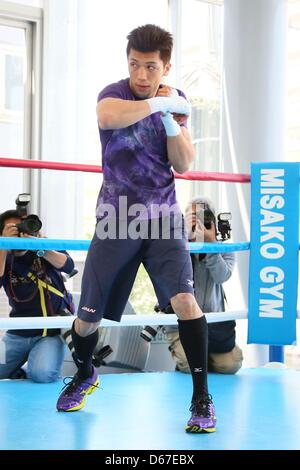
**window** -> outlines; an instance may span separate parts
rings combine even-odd
[[[221,88],[223,21],[223,9],[221,1],[182,0],[178,2],[173,2],[173,8],[178,11],[176,16],[180,18],[179,29],[176,25],[177,37],[176,71],[178,86],[182,88],[187,95],[192,106],[191,125],[191,132],[196,151],[196,157],[192,169],[200,171],[219,171],[220,167],[221,102]],[[209,196],[209,184],[206,182],[205,192],[202,188],[204,183],[196,182],[192,184],[178,183],[179,195],[183,207],[189,198],[196,194],[204,193]]]
[[[41,47],[37,32],[37,22],[18,19],[19,7],[9,5],[9,15],[3,13],[0,5],[0,144],[0,156],[6,158],[40,158],[39,139],[39,128],[40,124],[38,104],[40,98],[39,93],[39,78],[37,69],[38,59],[38,52],[37,41]],[[36,175],[31,174],[29,170],[0,168],[0,173],[2,194],[0,211],[14,207],[14,202],[19,192],[32,192],[31,182],[36,179]],[[40,9],[32,9],[36,11],[40,13]],[[14,184],[10,184],[13,176]],[[11,17],[16,13],[16,18]],[[26,8],[22,7],[23,13]]]
[[[25,135],[27,131],[24,121],[26,86],[26,40],[27,24],[20,22],[14,22],[6,20],[0,18],[0,143],[0,156],[7,158],[24,158],[25,154],[25,140]],[[16,198],[17,192],[27,191],[28,187],[24,177],[29,179],[28,171],[17,169],[12,172],[12,169],[0,168],[1,186],[3,193],[0,210],[1,212],[9,208],[14,208],[14,202]],[[10,184],[13,176],[14,184]]]
[[[11,47],[0,44],[0,65],[1,81],[3,85],[1,88],[0,107],[0,122],[11,122],[22,123],[22,117],[24,109],[24,94],[25,70],[25,64],[24,49],[21,47]],[[0,30],[4,28],[0,26]]]
[[[39,143],[40,129],[40,118],[39,103],[41,98],[39,89],[40,81],[40,50],[42,46],[41,37],[41,22],[42,15],[40,9],[6,2],[0,2],[0,158],[40,158],[40,147]],[[38,202],[38,173],[27,170],[0,167],[1,198],[0,207],[1,212],[15,207],[15,200],[18,193],[30,192],[35,194],[32,210],[37,210]],[[7,300],[3,290],[0,293],[0,315],[7,315],[8,311]]]

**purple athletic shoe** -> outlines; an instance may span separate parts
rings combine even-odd
[[[208,433],[215,432],[216,428],[216,422],[215,409],[213,404],[211,395],[207,395],[203,398],[192,402],[190,409],[192,415],[185,428],[186,432],[191,433],[197,433],[206,432]]]
[[[58,399],[57,404],[57,410],[66,412],[79,410],[85,406],[86,396],[91,394],[98,388],[99,384],[99,380],[96,368],[93,366],[93,373],[91,377],[86,379],[82,379],[76,374],[69,383],[65,384],[65,385]]]

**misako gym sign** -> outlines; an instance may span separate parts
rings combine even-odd
[[[250,250],[250,262],[248,298],[249,311],[248,318],[248,343],[278,345],[289,345],[294,343],[296,338],[297,299],[298,277],[299,229],[299,163],[273,163],[252,163],[251,168],[251,227]]]

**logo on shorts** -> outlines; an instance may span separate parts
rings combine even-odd
[[[193,281],[188,279],[187,282],[188,285],[192,287],[193,287],[194,283]]]
[[[94,313],[97,311],[95,309],[89,308],[84,306],[83,308],[82,306],[82,310],[83,310],[89,313]]]
[[[194,368],[194,372],[196,373],[200,373],[204,371],[203,370],[202,368]]]

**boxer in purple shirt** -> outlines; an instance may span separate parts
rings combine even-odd
[[[186,172],[194,158],[194,148],[185,123],[191,110],[183,92],[162,85],[162,78],[169,74],[173,39],[170,33],[154,25],[145,25],[137,28],[128,35],[127,51],[129,78],[110,85],[100,92],[98,99],[97,114],[102,151],[103,183],[97,202],[97,228],[87,256],[82,283],[82,292],[77,317],[72,328],[72,338],[75,350],[78,371],[71,382],[65,386],[57,402],[57,411],[74,411],[83,408],[87,396],[98,387],[99,381],[96,369],[92,366],[92,355],[98,339],[98,324],[103,317],[119,322],[139,267],[142,262],[151,278],[161,309],[170,303],[178,317],[180,339],[186,354],[193,378],[193,392],[190,410],[192,414],[185,428],[187,432],[214,432],[216,424],[215,411],[211,396],[208,392],[207,377],[207,325],[206,320],[194,297],[192,268],[182,216],[176,199],[173,169],[179,173]]]
[[[99,127],[100,138],[102,146],[102,155],[104,179],[97,206],[97,215],[101,217],[103,203],[110,203],[118,210],[120,196],[126,194],[129,206],[136,203],[144,204],[148,209],[155,203],[159,205],[165,203],[169,206],[177,204],[176,200],[174,178],[171,168],[172,164],[168,157],[166,132],[160,112],[149,115],[128,127],[117,129],[103,128]],[[125,79],[106,87],[99,95],[98,100],[100,109],[112,99],[121,100],[145,105],[137,93],[130,79]],[[145,54],[138,53],[130,55],[131,59],[128,66],[134,70],[137,68],[135,56],[138,57]],[[188,168],[187,163],[180,161],[176,171],[182,172]],[[154,92],[163,94],[163,87]],[[189,157],[193,151],[188,143]],[[186,128],[183,129],[188,140],[189,136]],[[187,103],[183,102],[184,108]],[[182,96],[182,92],[177,92]],[[177,212],[180,213],[179,206]]]

